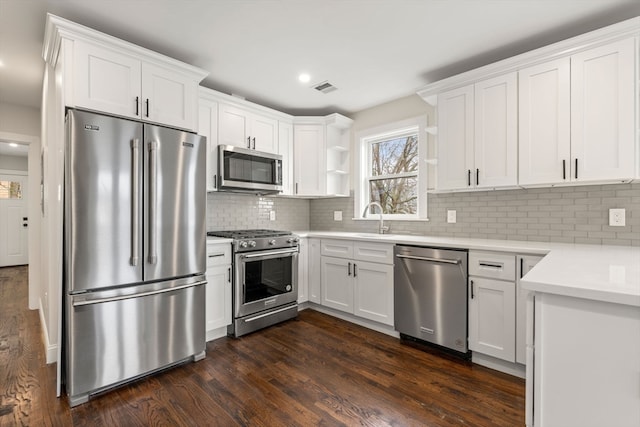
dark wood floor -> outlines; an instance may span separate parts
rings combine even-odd
[[[27,309],[27,267],[0,268],[0,426],[28,425],[123,426],[491,426],[520,426],[524,424],[524,382],[519,379],[435,353],[422,351],[395,339],[311,310],[301,311],[299,318],[238,339],[224,338],[207,344],[207,359],[178,367],[91,399],[89,403],[70,410],[65,399],[55,398],[55,365],[45,365],[38,313]]]

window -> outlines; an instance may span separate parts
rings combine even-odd
[[[13,181],[6,181],[0,180],[0,199],[22,199],[22,192],[21,183]]]
[[[377,202],[382,206],[384,217],[388,219],[426,219],[426,162],[422,159],[426,158],[426,136],[424,130],[424,119],[414,119],[405,122],[392,124],[383,128],[370,130],[359,134],[357,139],[360,145],[360,188],[356,190],[356,212],[361,215],[368,203]],[[377,208],[373,208],[369,213],[378,213]]]

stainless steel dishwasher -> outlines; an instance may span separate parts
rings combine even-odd
[[[414,338],[444,347],[468,356],[467,295],[468,251],[460,249],[444,249],[397,245],[394,252],[394,307],[395,329],[401,334],[401,338]]]

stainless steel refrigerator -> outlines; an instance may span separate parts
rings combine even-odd
[[[71,407],[86,402],[90,395],[186,360],[203,358],[205,346],[205,294],[206,238],[205,139],[198,135],[163,127],[76,110],[69,110],[67,114],[65,165],[64,268],[64,382]]]

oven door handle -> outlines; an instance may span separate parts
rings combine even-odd
[[[258,258],[277,255],[289,255],[293,254],[298,253],[298,248],[292,249],[273,251],[261,251],[257,253],[247,254],[241,254],[240,257],[244,259]]]

